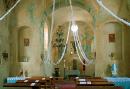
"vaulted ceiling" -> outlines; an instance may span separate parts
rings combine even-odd
[[[7,10],[13,6],[16,2],[18,0],[3,0],[3,1],[5,5],[6,10]]]
[[[75,20],[76,21],[81,21],[87,23],[92,23],[92,18],[90,14],[85,10],[79,7],[73,7],[74,14],[73,17],[72,17],[71,16],[71,11],[70,7],[62,7],[64,8],[57,9],[54,14],[55,24],[56,25],[60,25],[66,22],[68,22],[72,20],[72,18]],[[86,17],[86,19],[83,18]]]

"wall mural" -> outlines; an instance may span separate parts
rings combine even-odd
[[[91,30],[90,32],[88,31],[86,31],[84,35],[84,33],[82,33],[82,39],[81,37],[82,41],[82,45],[85,52],[88,57],[88,58],[92,59],[94,56],[91,50],[92,50],[92,42],[94,39],[94,35]]]

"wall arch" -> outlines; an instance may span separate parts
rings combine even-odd
[[[77,23],[78,21],[82,21],[85,22],[88,26],[89,24],[89,27],[93,30],[94,29],[93,26],[94,20],[93,15],[95,15],[90,12],[90,8],[88,8],[88,6],[84,4],[85,2],[81,0],[73,0],[73,4],[75,11],[78,7],[78,9],[81,9],[77,11],[83,10],[82,11],[86,13],[85,15],[87,16],[80,16],[83,17],[89,17],[89,21],[88,22],[86,18],[86,20],[82,18],[82,20],[80,19],[76,19]],[[50,32],[51,17],[52,9],[52,5],[50,5],[46,10],[45,12],[44,10],[43,18],[44,16],[43,21],[44,19],[44,25],[45,23],[45,19],[47,23],[48,22],[49,22],[48,25],[48,32]],[[65,0],[60,1],[62,2],[58,2],[57,0],[56,4],[56,8],[54,13],[55,13],[59,10],[67,7],[69,8],[70,4],[69,6],[69,2],[65,2]],[[58,24],[55,24],[54,29],[55,31],[59,25],[62,25],[70,21],[71,20],[65,20],[67,21],[62,21],[64,22],[60,23],[60,20]],[[91,72],[90,74],[93,75],[91,74],[95,74]],[[64,20],[65,18],[66,14],[65,16],[64,14]],[[61,21],[63,18],[60,18]],[[54,30],[52,34],[55,32]],[[58,16],[60,15],[55,15]],[[79,16],[75,17],[76,18]],[[64,11],[63,9],[62,11]],[[94,68],[93,69],[94,71]]]
[[[30,50],[31,52],[30,47],[31,43],[32,35],[33,32],[31,28],[27,26],[22,26],[18,28],[18,54],[19,52],[18,57],[19,60],[17,61],[24,62],[29,61],[29,59],[31,55],[30,54]]]
[[[10,66],[11,68],[10,75],[13,76],[18,76],[22,70],[24,73],[23,77],[24,76],[37,76],[43,75],[43,68],[42,66],[44,65],[41,65],[42,61],[41,62],[41,57],[40,53],[42,49],[40,49],[40,44],[39,46],[40,40],[37,40],[38,37],[37,36],[36,30],[33,30],[32,27],[28,26],[21,26],[16,28],[12,30],[11,31],[11,47],[12,45],[11,52],[11,61],[12,61]],[[26,71],[26,75],[25,74]]]
[[[97,53],[96,60],[97,58],[96,62],[96,66],[99,66],[98,68],[96,67],[96,71],[100,71],[99,73],[102,73],[99,75],[104,76],[111,76],[111,71],[110,67],[113,62],[113,60],[116,60],[118,65],[120,65],[124,66],[123,55],[123,39],[122,41],[123,37],[122,35],[123,33],[123,25],[115,20],[111,20],[106,22],[105,22],[99,26],[99,27],[96,32],[96,49],[97,47],[96,52]],[[123,75],[121,73],[123,70],[122,71],[121,67],[119,67],[119,75]],[[110,36],[111,34],[114,35],[114,38],[111,38]],[[112,52],[114,55],[113,59],[110,55],[111,55]],[[101,60],[104,63],[100,63]],[[98,73],[96,74],[98,75]],[[112,41],[113,40],[115,41]]]

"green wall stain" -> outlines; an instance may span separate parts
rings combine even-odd
[[[86,55],[89,59],[92,59],[93,57],[91,50],[91,46],[92,42],[94,39],[94,35],[91,33],[86,31],[86,32],[82,34],[82,39],[81,37],[82,42],[82,46],[84,51]]]
[[[40,41],[43,46],[44,41],[43,43],[44,39],[44,21],[41,21],[40,24],[39,28],[40,40]]]
[[[29,4],[31,5],[28,5],[27,11],[29,15],[30,20],[33,24],[35,21],[34,18],[35,20],[34,11],[36,10],[35,7],[36,9],[34,0]]]
[[[39,29],[38,27],[40,36],[40,41],[43,47],[44,43],[44,27],[45,21],[48,21],[46,20],[47,14],[45,11],[43,11],[41,17],[40,18]]]

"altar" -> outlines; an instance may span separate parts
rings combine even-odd
[[[78,70],[66,70],[65,75],[67,77],[76,77],[80,76],[80,71]]]

